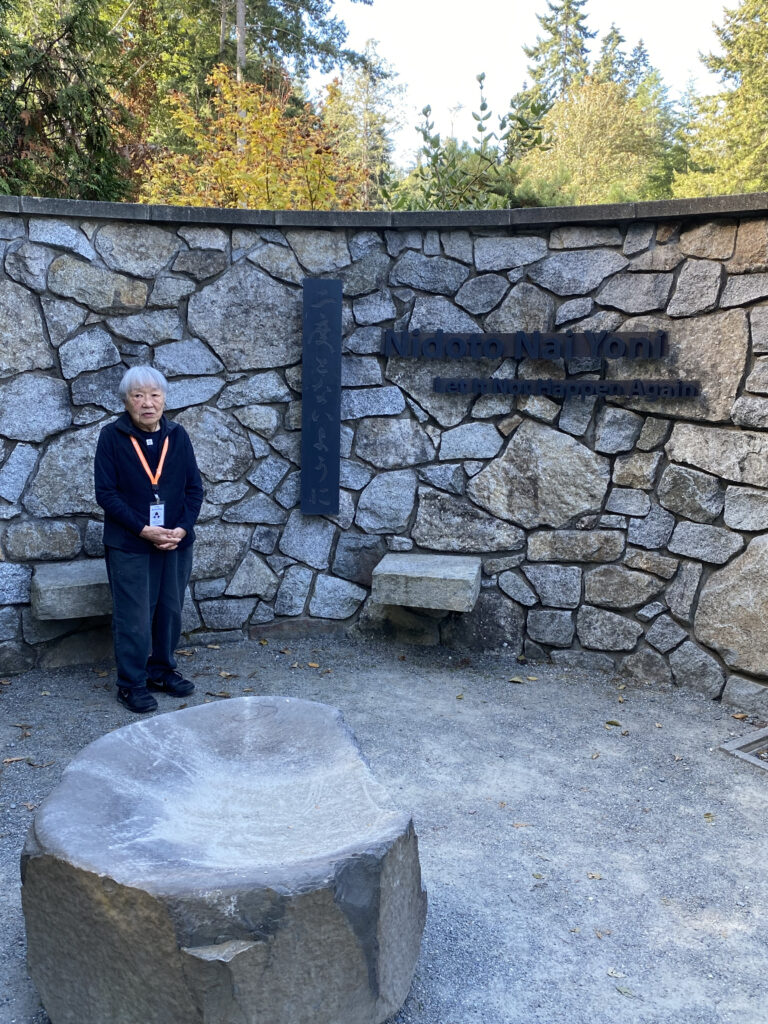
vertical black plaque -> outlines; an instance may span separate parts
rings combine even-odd
[[[303,285],[302,437],[301,454],[301,513],[308,515],[333,515],[339,512],[341,370],[342,283],[338,280],[304,279]]]

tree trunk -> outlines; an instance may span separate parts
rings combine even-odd
[[[229,0],[220,0],[220,29],[219,54],[222,55],[224,51],[228,30]]]
[[[246,63],[246,17],[245,0],[236,0],[236,28],[237,50],[237,78],[238,82],[242,82],[244,78],[244,74]]]

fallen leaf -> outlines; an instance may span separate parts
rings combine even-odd
[[[580,929],[577,927],[573,928],[571,928],[570,931],[572,933],[578,934],[580,933]]]
[[[659,729],[663,728],[662,724],[658,722],[656,722],[655,725],[655,727]]]
[[[292,652],[290,648],[283,648],[285,649],[281,649],[279,653],[287,655],[291,654]]]
[[[175,652],[176,655],[187,657],[190,657],[194,655],[194,649],[177,649]]]
[[[594,760],[599,758],[600,757],[600,753],[599,752],[595,752],[591,755],[591,759],[593,759]]]
[[[634,998],[635,996],[633,991],[625,987],[619,986],[615,986],[617,992],[627,997]]]
[[[517,829],[520,828],[525,828],[530,827],[529,823],[521,822],[515,822],[514,824],[513,822],[513,827]]]
[[[457,700],[463,700],[464,698],[464,696],[462,692],[460,695],[459,693],[456,697]]]
[[[4,758],[2,764],[9,764],[28,760],[27,759],[26,756],[17,756],[19,757]]]
[[[627,975],[613,968],[612,968],[607,971],[608,976],[619,979],[627,977],[625,976]]]
[[[311,668],[320,668],[319,663],[313,662],[308,662],[307,665]]]
[[[208,644],[207,647],[209,649],[219,650],[221,646],[222,645],[214,644]]]
[[[535,676],[530,675],[526,677],[529,681],[535,681],[539,678],[536,676]]]
[[[506,801],[500,801],[498,805],[500,809],[502,809],[506,807],[507,805]]]
[[[406,661],[406,656],[404,655],[400,655],[399,657],[398,655],[398,660],[402,661]]]
[[[619,721],[615,720],[611,719],[613,720],[607,720],[605,724],[606,726],[615,727],[621,727],[621,723]]]
[[[546,876],[538,872],[534,872],[531,876],[537,879],[542,879]]]
[[[710,812],[706,812],[703,816],[706,822],[710,824],[714,823],[715,819],[715,815]]]
[[[50,691],[41,691],[40,694],[46,696],[51,696]]]
[[[236,673],[232,673],[224,670],[219,671],[219,676],[223,678],[230,678],[238,676]]]
[[[511,677],[508,681],[512,683],[521,684],[525,683],[521,676],[516,676],[515,677]]]
[[[625,702],[624,697],[620,696],[618,699],[619,704],[620,703],[624,703]]]
[[[226,691],[214,692],[210,691],[206,691],[206,696],[211,697],[230,698],[232,694]]]
[[[32,802],[24,802],[23,805],[25,807],[30,811],[34,810],[37,806],[37,804]]]
[[[595,929],[595,934],[597,938],[601,940],[605,936],[609,936],[612,934],[611,930],[601,930]]]
[[[27,762],[31,767],[40,768],[44,768],[53,765],[55,762],[55,760],[43,763],[35,763],[28,759]]]
[[[250,687],[244,687],[243,690],[244,693],[253,692],[254,692],[254,688]]]
[[[0,685],[7,686],[8,686],[12,685],[11,680],[7,679],[4,679],[0,680]]]
[[[621,736],[625,737],[630,735],[630,731],[627,729],[625,729],[621,731]]]
[[[293,669],[295,668],[299,668],[301,667],[298,662],[293,662],[289,667]]]
[[[617,687],[619,691],[626,689],[626,684],[621,684]]]
[[[595,872],[588,872],[587,875],[588,879],[595,880],[601,880],[603,876],[599,873]]]
[[[102,678],[107,677],[109,673],[108,671],[104,670],[100,671],[97,671],[96,675]]]
[[[676,754],[674,756],[674,761],[677,762],[682,761],[683,759],[682,755]]]
[[[749,716],[745,713],[736,713],[731,716],[734,720],[744,721]]]
[[[268,641],[266,638],[262,638],[259,640],[259,644],[263,646],[268,645]]]
[[[327,668],[323,670],[321,674],[324,675],[332,674],[333,669]]]

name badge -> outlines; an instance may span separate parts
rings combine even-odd
[[[149,520],[149,525],[153,527],[164,527],[164,502],[153,504],[150,505]]]

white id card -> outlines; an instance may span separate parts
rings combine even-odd
[[[164,502],[153,504],[150,505],[149,518],[149,525],[152,527],[164,527]]]

